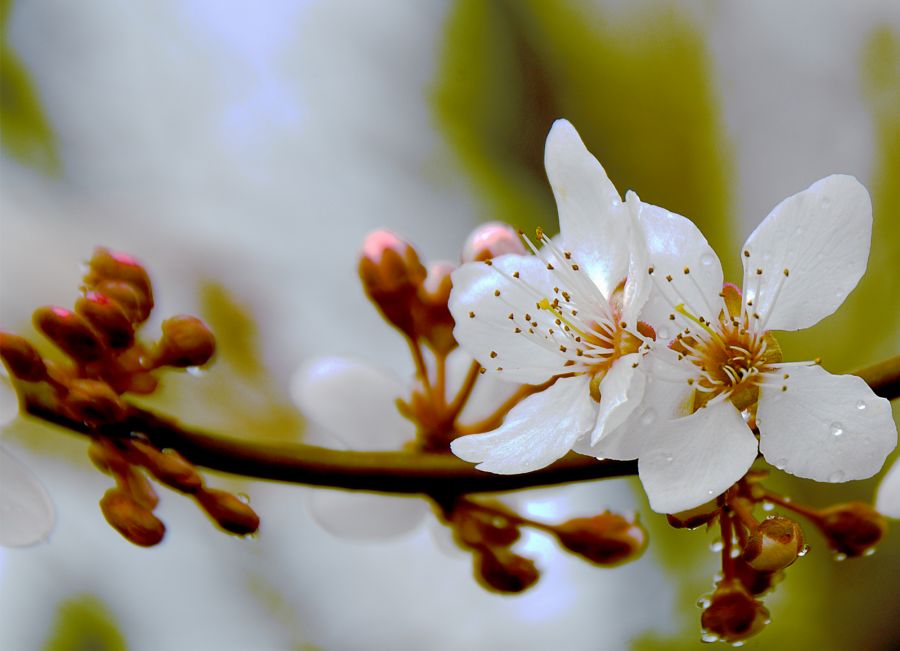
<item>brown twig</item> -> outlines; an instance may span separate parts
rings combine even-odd
[[[251,478],[364,491],[406,494],[455,495],[476,492],[496,492],[637,474],[637,463],[633,461],[599,461],[587,456],[572,454],[543,469],[521,475],[497,475],[478,471],[471,465],[447,454],[400,452],[368,452],[335,450],[302,444],[266,443],[223,437],[185,428],[175,421],[131,405],[125,422],[91,431],[85,425],[37,403],[26,405],[27,411],[37,417],[81,434],[120,437],[143,435],[159,448],[173,447],[194,464],[210,469]],[[878,395],[890,399],[900,398],[900,355],[856,372]]]

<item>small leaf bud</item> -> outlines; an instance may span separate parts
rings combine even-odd
[[[83,363],[97,361],[103,358],[104,352],[104,347],[100,338],[83,317],[71,311],[58,307],[43,307],[37,309],[33,314],[33,321],[35,326],[69,356],[75,360]]]
[[[366,238],[359,263],[358,270],[365,292],[389,322],[409,336],[415,336],[414,312],[418,301],[418,291],[427,275],[414,248],[409,244],[388,231],[374,231]]]
[[[647,541],[647,534],[636,519],[629,519],[619,514],[608,511],[593,517],[572,519],[555,528],[554,532],[559,541],[564,547],[597,565],[608,566],[617,565],[634,559],[643,551]]]
[[[508,253],[525,254],[526,250],[517,232],[510,225],[499,222],[489,222],[478,227],[471,233],[464,244],[461,256],[462,262],[482,262]]]
[[[701,624],[706,634],[716,639],[731,643],[747,639],[761,631],[769,621],[769,614],[766,608],[754,598],[736,581],[722,582],[711,597],[710,604],[702,613]]]
[[[162,337],[155,348],[153,357],[155,365],[165,365],[181,368],[196,366],[200,366],[207,363],[215,352],[215,338],[207,326],[198,318],[191,316],[177,316],[166,320],[162,324]]]
[[[108,346],[116,351],[126,349],[134,343],[134,327],[123,309],[113,300],[100,292],[89,291],[75,303],[75,311],[83,317],[103,338]]]
[[[202,488],[193,495],[202,507],[219,526],[226,531],[238,535],[249,535],[254,533],[259,529],[260,519],[252,508],[227,491]]]
[[[759,524],[756,530],[752,531],[743,550],[743,560],[754,569],[765,572],[774,572],[785,568],[792,564],[803,551],[805,547],[803,533],[798,523],[786,517],[780,516],[770,516]]]
[[[163,539],[166,530],[164,523],[154,516],[152,512],[143,507],[129,495],[119,488],[113,488],[108,490],[100,502],[101,509],[108,523],[118,531],[124,537],[135,544],[147,547],[156,545]]]
[[[26,339],[11,333],[0,332],[0,356],[8,368],[11,375],[21,380],[29,382],[36,382],[44,380],[47,376],[47,370],[42,358],[36,350]]]
[[[63,404],[66,410],[76,419],[92,425],[101,425],[119,422],[124,419],[127,413],[127,407],[118,395],[105,382],[87,379],[73,379],[68,384],[69,393],[65,396]]]
[[[819,518],[816,522],[826,537],[831,548],[837,553],[850,557],[856,557],[864,555],[875,547],[887,533],[887,520],[870,505],[860,502],[850,502],[833,506],[819,512]]]
[[[475,569],[476,577],[483,586],[490,590],[502,593],[520,593],[534,585],[540,577],[540,573],[532,560],[518,555],[505,548],[483,547],[475,551]]]

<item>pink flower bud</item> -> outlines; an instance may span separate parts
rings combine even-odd
[[[418,292],[424,281],[426,273],[414,248],[390,232],[382,230],[371,233],[365,240],[362,256],[359,261],[358,270],[365,292],[389,322],[410,337],[415,337],[415,314],[418,310],[419,297]]]
[[[83,317],[103,338],[108,346],[115,350],[122,350],[131,346],[134,342],[134,327],[123,309],[113,300],[105,295],[98,292],[89,291],[75,303],[75,311]]]
[[[491,222],[480,226],[471,233],[464,244],[461,257],[462,262],[478,262],[488,260],[508,253],[525,254],[525,248],[516,230],[507,224],[499,222]]]
[[[84,363],[98,361],[104,357],[104,346],[99,336],[90,326],[84,318],[73,312],[60,307],[43,307],[36,310],[33,314],[34,325],[63,351],[76,361]]]
[[[89,270],[84,279],[85,284],[89,287],[93,288],[103,281],[111,280],[116,281],[123,281],[132,285],[146,296],[152,307],[153,299],[152,286],[148,275],[144,267],[134,258],[127,254],[111,251],[103,247],[97,247],[89,263]]]

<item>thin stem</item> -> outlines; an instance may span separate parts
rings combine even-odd
[[[473,361],[470,366],[466,376],[457,394],[449,406],[447,411],[450,422],[454,424],[464,408],[475,386],[480,375],[480,365],[477,361]]]
[[[775,493],[767,491],[764,495],[764,500],[778,505],[805,517],[813,522],[817,522],[821,520],[819,513],[814,509],[794,502]]]
[[[430,402],[435,403],[434,398],[434,391],[431,385],[426,364],[420,344],[412,337],[407,338],[409,346],[416,368],[416,374],[422,383]]]
[[[746,500],[738,497],[729,501],[729,506],[742,524],[752,531],[758,527],[759,523],[754,517],[750,508],[748,508]]]
[[[445,353],[435,352],[436,366],[436,379],[434,396],[437,409],[446,414],[447,401],[446,403],[446,362],[447,358]]]
[[[722,550],[722,560],[723,582],[729,581],[734,578],[734,562],[731,555],[732,545],[732,525],[731,518],[725,509],[719,515],[722,541],[723,545]]]

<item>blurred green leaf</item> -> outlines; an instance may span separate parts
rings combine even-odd
[[[8,27],[13,0],[0,0],[0,142],[7,152],[22,163],[28,164],[48,174],[58,174],[60,164],[56,149],[57,145],[55,137],[42,108],[36,91],[26,69],[10,47],[8,40]]]
[[[624,24],[607,22],[598,14],[585,12],[567,2],[457,0],[450,14],[433,95],[434,109],[441,128],[484,201],[484,217],[504,220],[525,228],[552,223],[556,212],[543,168],[543,143],[552,121],[562,116],[571,120],[621,192],[635,188],[646,202],[661,204],[694,220],[718,250],[733,250],[728,175],[730,165],[703,37],[688,21],[656,5],[650,13],[633,12]]]
[[[57,617],[51,628],[50,636],[43,647],[43,651],[125,651],[128,647],[123,635],[105,604],[92,595],[79,595],[61,602],[58,608]]]

